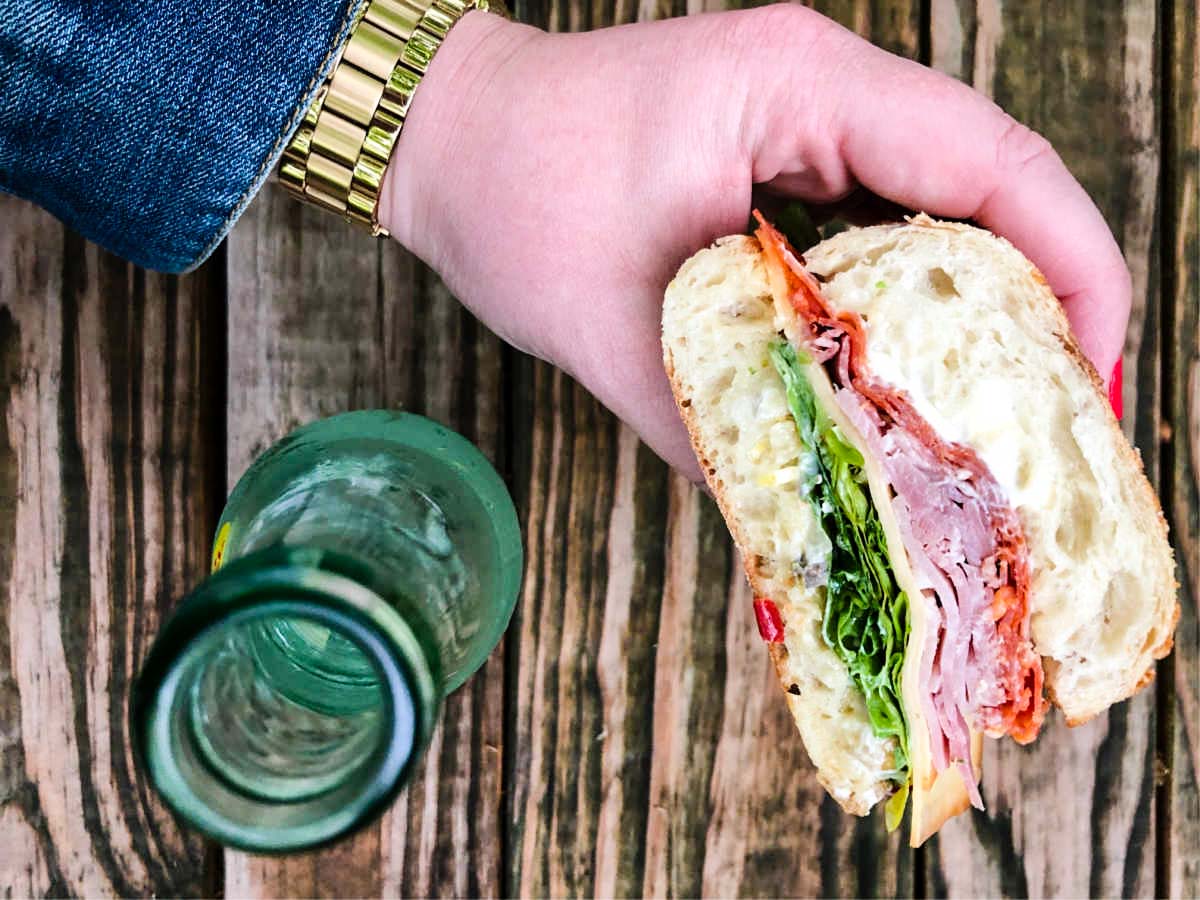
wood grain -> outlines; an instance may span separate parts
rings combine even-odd
[[[256,200],[229,239],[227,486],[230,490],[252,459],[297,425],[359,406],[382,402],[373,374],[381,368],[382,347],[378,325],[380,292],[377,251],[363,236],[331,228],[337,224],[280,197],[277,188],[269,186]],[[371,896],[380,893],[382,879],[380,826],[376,822],[354,837],[326,851],[278,859],[225,852],[225,891],[236,897],[311,896]]]
[[[1178,561],[1181,610],[1174,655],[1161,667],[1159,695],[1167,727],[1161,730],[1165,791],[1161,793],[1160,834],[1168,845],[1162,853],[1158,894],[1177,898],[1200,896],[1200,593],[1200,346],[1200,96],[1196,87],[1200,74],[1200,30],[1195,2],[1182,0],[1166,6],[1166,57],[1165,170],[1164,287],[1166,415],[1170,429],[1164,445],[1164,499]]]
[[[1049,137],[1106,213],[1134,273],[1135,310],[1125,355],[1125,421],[1163,498],[1179,562],[1182,609],[1175,654],[1160,666],[1157,686],[1079,730],[1054,722],[1033,749],[990,743],[984,781],[988,812],[957,819],[924,852],[910,853],[877,820],[845,817],[817,784],[752,624],[749,596],[717,510],[566,376],[508,350],[460,308],[436,277],[397,247],[370,241],[266,188],[219,255],[196,275],[175,279],[145,273],[103,254],[25,203],[0,197],[0,850],[0,894],[25,895],[427,896],[1134,895],[1200,895],[1200,298],[1200,137],[1196,9],[1193,1],[1033,4],[980,0],[822,0],[814,5],[890,50],[925,60],[974,84]],[[442,420],[480,445],[509,479],[520,508],[528,559],[522,602],[504,646],[447,706],[422,774],[383,820],[336,848],[281,860],[215,852],[165,813],[128,758],[124,707],[129,681],[164,613],[205,570],[209,538],[224,493],[254,456],[293,426],[342,409],[400,405]],[[516,5],[519,19],[563,31],[723,7],[725,0],[528,0]]]
[[[397,247],[384,246],[267,188],[229,241],[229,383],[228,458],[230,487],[252,458],[296,425],[348,409],[399,406],[432,416],[461,432],[497,461],[503,442],[499,343],[464,313],[430,273]],[[470,683],[448,700],[419,776],[385,817],[345,843],[324,851],[281,860],[226,853],[226,892],[231,896],[373,896],[493,895],[498,893],[501,843],[498,835],[503,709],[503,651],[499,651]]]
[[[213,520],[209,420],[216,345],[210,306],[220,290],[210,271],[180,279],[145,274],[85,243],[47,215],[11,198],[0,199],[0,405],[0,602],[4,607],[0,635],[0,843],[0,883],[10,895],[198,895],[210,889],[205,877],[205,844],[180,831],[135,769],[129,748],[126,706],[130,682],[160,621],[202,565]]]
[[[502,760],[504,746],[504,646],[496,649],[480,672],[448,700],[430,746],[423,775],[414,782],[383,822],[382,886],[384,896],[492,897],[500,894],[503,840],[500,831]],[[394,244],[381,248],[384,294],[382,331],[385,335],[384,401],[387,406],[401,406],[449,425],[475,443],[502,472],[506,470],[505,358],[499,340],[465,312],[436,277]]]
[[[927,42],[923,26],[923,5],[921,0],[811,0],[805,3],[879,46],[896,54],[923,61],[924,49]]]
[[[667,479],[666,468],[582,388],[547,365],[522,357],[515,360],[513,392],[513,449],[515,496],[525,529],[526,569],[523,593],[508,640],[508,712],[511,736],[505,761],[505,830],[509,832],[504,890],[506,896],[627,896],[640,894],[647,870],[646,827],[651,808],[651,760],[655,715],[652,708],[664,567],[663,534]],[[654,3],[591,7],[550,1],[515,6],[518,19],[555,30],[572,30],[672,12]]]
[[[523,598],[508,649],[512,730],[506,762],[506,813],[511,831],[505,889],[512,896],[754,896],[907,894],[913,891],[912,854],[884,834],[881,820],[846,818],[818,785],[753,624],[749,595],[719,514],[710,500],[676,477],[576,383],[544,365],[521,358],[515,368],[514,419],[529,426],[514,430],[514,472],[528,555]],[[830,11],[915,56],[920,49],[918,5],[845,3]],[[548,6],[517,5],[518,18],[558,29],[610,24],[613,16],[652,18],[678,11],[658,3],[601,10],[554,2]]]
[[[1121,244],[1134,278],[1134,309],[1124,356],[1126,431],[1141,447],[1149,477],[1157,482],[1161,391],[1157,248],[1159,125],[1155,99],[1161,86],[1156,65],[1157,8],[1148,0],[1107,7],[1081,1],[1054,6],[933,0],[931,50],[933,65],[973,83],[1016,117],[1045,134],[1097,202]],[[1155,692],[1146,691],[1083,727],[1069,731],[1058,716],[1051,719],[1035,746],[1023,749],[1011,743],[988,742],[984,766],[985,813],[973,813],[950,823],[930,845],[927,869],[932,893],[977,896],[1150,895],[1155,890],[1154,768]]]

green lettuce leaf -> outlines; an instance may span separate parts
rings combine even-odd
[[[893,780],[902,785],[908,782],[909,759],[907,726],[900,701],[904,652],[910,629],[907,598],[897,584],[888,563],[884,531],[867,489],[863,458],[820,406],[794,346],[780,341],[770,348],[771,362],[785,384],[788,403],[803,444],[812,457],[802,488],[832,546],[822,625],[824,639],[846,665],[854,682],[863,693],[874,734],[895,740]]]

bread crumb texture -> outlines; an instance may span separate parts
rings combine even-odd
[[[1037,270],[1008,243],[982,230],[918,217],[906,225],[856,229],[837,235],[805,254],[807,266],[825,281],[824,293],[834,307],[860,313],[867,324],[869,366],[879,378],[907,392],[917,409],[945,438],[967,444],[977,451],[1015,506],[1029,542],[1033,572],[1031,599],[1033,641],[1044,660],[1049,693],[1073,724],[1084,721],[1147,682],[1155,659],[1169,651],[1177,612],[1174,565],[1161,512],[1137,456],[1121,433],[1096,373],[1076,347],[1060,305]]]
[[[863,700],[842,662],[821,638],[822,601],[817,590],[805,588],[805,570],[810,578],[829,555],[829,543],[797,488],[803,447],[787,407],[783,386],[767,355],[771,343],[777,339],[771,295],[756,240],[732,236],[697,254],[683,266],[666,292],[663,319],[665,361],[709,483],[733,532],[755,593],[774,601],[785,623],[785,647],[773,651],[778,673],[807,750],[827,791],[848,811],[863,815],[890,790],[885,774],[891,766],[891,742],[874,736]]]

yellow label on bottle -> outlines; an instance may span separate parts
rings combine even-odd
[[[222,565],[231,529],[231,522],[226,522],[220,529],[214,543],[211,564],[211,572],[216,572]]]

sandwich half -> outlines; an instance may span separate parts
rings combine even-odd
[[[1072,338],[1064,314],[1041,274],[1010,244],[982,230],[920,216],[901,224],[848,230],[800,255],[763,219],[754,236],[729,236],[687,260],[667,289],[663,312],[663,355],[678,405],[711,490],[738,545],[753,592],[759,626],[819,780],[846,811],[862,815],[884,800],[890,829],[912,801],[911,842],[917,847],[951,817],[982,801],[978,788],[983,737],[1034,741],[1052,702],[1075,726],[1150,682],[1155,661],[1169,652],[1178,611],[1173,560],[1158,502],[1107,402],[1102,383]]]

